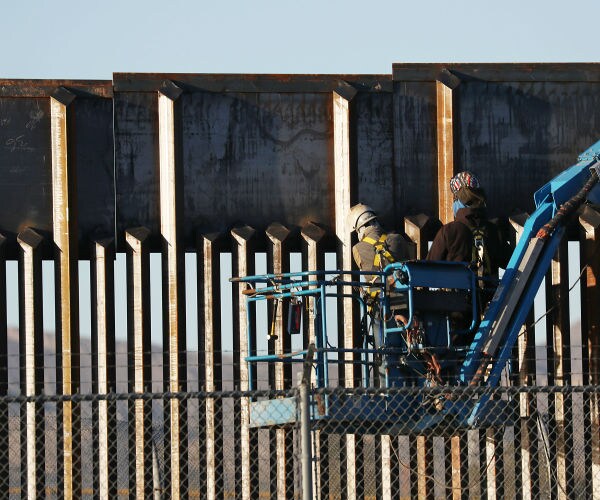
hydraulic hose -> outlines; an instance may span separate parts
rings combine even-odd
[[[560,206],[553,218],[541,228],[539,230],[535,236],[539,239],[546,240],[554,231],[561,224],[583,204],[592,188],[596,185],[599,179],[598,170],[600,167],[600,162],[596,162],[593,166],[590,167],[591,175],[581,190],[570,199]]]

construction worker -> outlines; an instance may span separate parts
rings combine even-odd
[[[476,175],[469,171],[461,171],[452,178],[449,183],[453,196],[453,209],[455,220],[442,226],[436,235],[427,256],[427,260],[468,262],[480,278],[498,278],[498,267],[505,268],[511,254],[510,248],[498,227],[487,219],[486,206],[486,196]],[[488,302],[493,294],[494,286],[488,282],[485,286],[487,293],[483,293],[484,302]]]
[[[382,271],[389,263],[397,262],[414,258],[414,245],[402,235],[396,232],[386,232],[381,226],[373,209],[366,205],[358,203],[351,208],[348,218],[348,223],[352,231],[356,231],[359,241],[352,247],[353,257],[360,271]],[[378,348],[382,347],[383,341],[382,316],[379,303],[377,299],[380,288],[375,287],[366,290],[366,295],[371,324],[371,332],[374,345]],[[386,372],[388,363],[397,364],[397,359],[380,359],[377,371],[380,384],[386,379]],[[401,311],[396,311],[386,320],[396,325],[395,321],[407,322],[406,317],[402,313],[406,314],[404,304],[400,305]],[[365,280],[372,283],[380,281],[378,276],[365,275]],[[400,338],[387,339],[388,345],[398,345]]]
[[[388,263],[411,259],[414,253],[412,244],[400,234],[396,232],[386,232],[381,226],[373,209],[367,205],[359,203],[353,206],[349,211],[348,222],[351,227],[352,231],[356,231],[359,242],[354,245],[352,249],[354,260],[361,271],[383,270]],[[368,276],[366,280],[371,281],[373,277]]]

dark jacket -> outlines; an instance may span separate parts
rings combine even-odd
[[[427,256],[427,260],[471,262],[473,253],[473,235],[472,231],[474,227],[483,226],[485,229],[486,239],[485,246],[490,258],[491,266],[494,271],[491,275],[496,276],[498,267],[505,268],[511,255],[511,250],[506,241],[502,237],[498,226],[487,220],[484,208],[475,208],[467,207],[458,210],[455,220],[444,225],[437,233]]]

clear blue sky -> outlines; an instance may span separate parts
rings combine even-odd
[[[479,0],[427,1],[306,0],[297,2],[279,0],[229,1],[139,0],[57,1],[5,0],[3,4],[0,26],[0,41],[3,48],[0,69],[1,78],[110,79],[113,72],[253,73],[390,73],[393,62],[595,62],[600,60],[595,22],[600,16],[600,2],[596,0],[519,0],[491,1]]]

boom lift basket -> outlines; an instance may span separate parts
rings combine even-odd
[[[255,323],[252,317],[248,316],[248,369],[251,390],[255,389],[256,370],[261,365],[273,365],[281,363],[310,364],[312,383],[310,413],[313,424],[332,432],[370,432],[419,433],[437,428],[439,433],[452,432],[464,425],[473,408],[473,400],[453,400],[451,390],[478,323],[477,277],[464,263],[411,261],[391,264],[378,274],[375,282],[366,283],[360,278],[367,273],[356,271],[321,271],[253,276],[231,279],[249,285],[244,294],[248,302],[269,301],[308,302],[314,313],[314,342],[297,351],[257,354],[253,344]],[[327,304],[349,297],[359,305],[362,346],[348,348],[337,347],[328,337]],[[282,397],[250,402],[250,426],[255,427],[268,427],[294,424],[298,419],[296,396]],[[362,374],[360,387],[352,389],[339,387],[333,374],[349,363],[360,365]],[[506,402],[492,401],[487,405],[497,419],[499,410],[506,412]],[[354,293],[345,292],[350,287]]]

